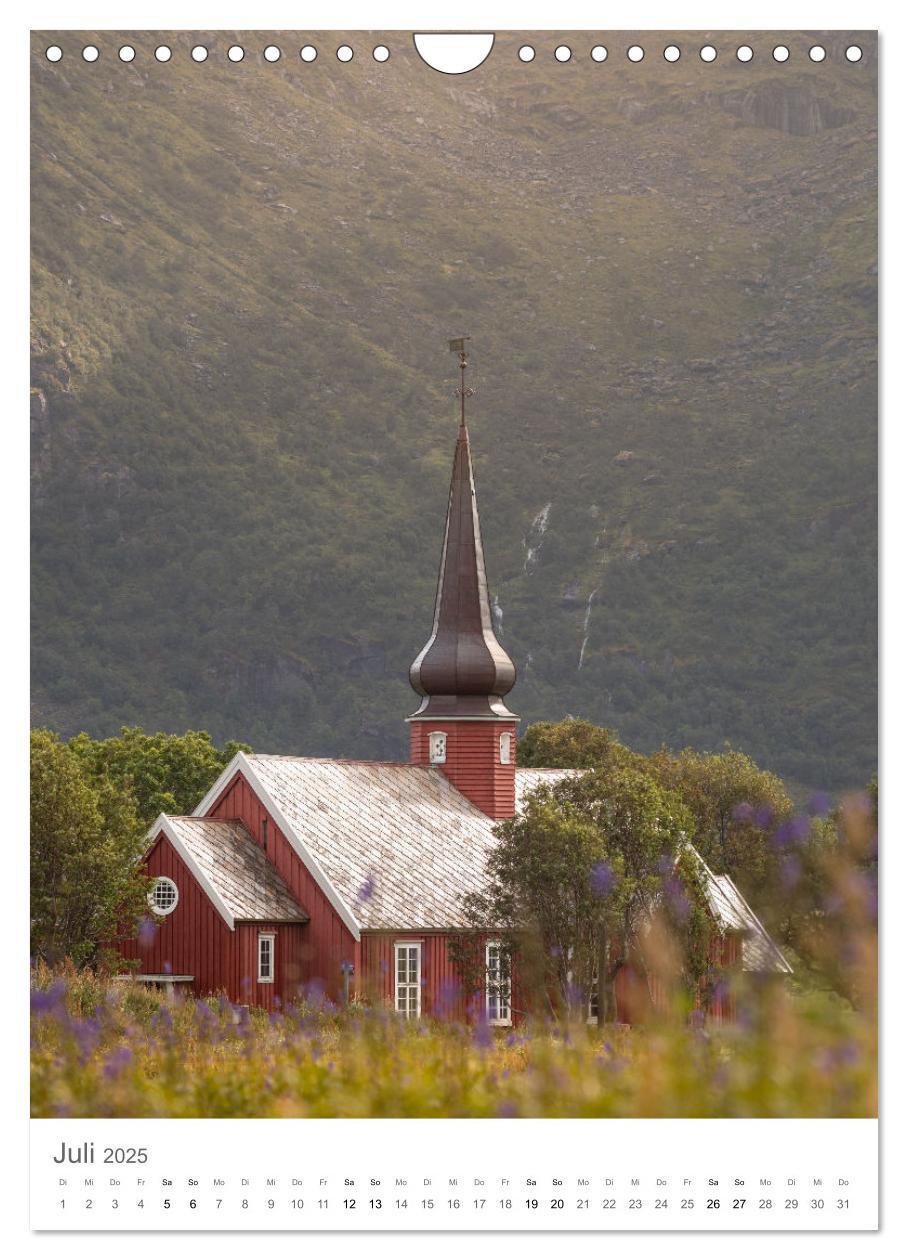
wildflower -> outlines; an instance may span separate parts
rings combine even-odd
[[[100,1021],[95,1018],[80,1020],[76,1018],[70,1018],[64,1022],[78,1044],[80,1060],[83,1064],[89,1060],[97,1045],[101,1031]]]
[[[612,869],[606,861],[600,861],[595,863],[591,871],[590,880],[591,889],[594,896],[604,899],[614,887],[615,879]]]
[[[517,1114],[517,1108],[515,1102],[509,1099],[505,1099],[499,1104],[498,1111],[499,1118],[514,1118]]]
[[[790,832],[792,839],[796,842],[800,842],[807,838],[810,832],[810,819],[805,815],[800,815],[791,820],[790,827]]]
[[[481,1049],[486,1049],[492,1046],[493,1042],[493,1035],[489,1024],[486,1019],[480,1018],[474,1026],[473,1035],[473,1041],[474,1045]]]
[[[66,987],[62,980],[57,980],[46,990],[32,990],[30,1001],[32,1011],[36,1013],[50,1012],[60,1008],[64,1002]]]
[[[812,794],[808,803],[808,813],[813,816],[824,817],[828,814],[831,806],[831,799],[828,793],[820,791]]]
[[[801,861],[794,854],[788,854],[783,860],[781,864],[781,878],[784,886],[789,889],[795,886],[800,878],[802,871]]]
[[[141,921],[138,932],[138,944],[144,948],[150,947],[153,943],[158,930],[158,926],[152,918],[146,916]]]
[[[768,805],[762,805],[754,811],[753,820],[760,829],[767,830],[771,824],[774,816],[774,810]]]
[[[358,892],[358,900],[362,902],[371,900],[374,895],[375,889],[375,879],[371,871]]]
[[[712,996],[715,1001],[719,1003],[724,1002],[730,996],[730,987],[727,981],[723,979],[718,979],[712,987]]]
[[[119,1046],[111,1052],[104,1063],[103,1074],[106,1079],[113,1080],[132,1063],[132,1052],[127,1046]]]

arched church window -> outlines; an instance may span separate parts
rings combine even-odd
[[[512,736],[510,732],[502,732],[500,736],[500,758],[501,764],[510,764],[512,755]]]

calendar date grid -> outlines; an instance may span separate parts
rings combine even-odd
[[[54,1206],[59,1213],[225,1214],[242,1213],[372,1216],[402,1214],[547,1216],[649,1213],[708,1213],[841,1215],[852,1210],[853,1178],[820,1176],[745,1178],[717,1178],[698,1176],[543,1177],[523,1176],[278,1176],[220,1177],[208,1175],[196,1177],[60,1177]]]

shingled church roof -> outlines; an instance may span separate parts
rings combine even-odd
[[[306,922],[310,917],[294,898],[278,873],[242,823],[236,820],[161,815],[149,833],[155,838],[163,831],[211,897],[230,927],[237,921]]]
[[[238,771],[243,773],[290,842],[331,899],[354,935],[373,930],[443,930],[469,927],[460,898],[486,888],[486,859],[495,842],[494,821],[463,796],[438,769],[424,765],[247,754],[239,753],[198,807],[193,821],[200,821]],[[745,970],[786,971],[791,969],[729,877],[715,875],[704,863],[711,909],[721,927],[742,933]],[[576,771],[516,768],[517,812],[528,792]]]

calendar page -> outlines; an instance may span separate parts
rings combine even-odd
[[[31,31],[31,1225],[32,1231],[868,1231],[877,1229],[877,34],[869,29],[556,29],[457,30],[256,28],[241,29],[49,26]]]

